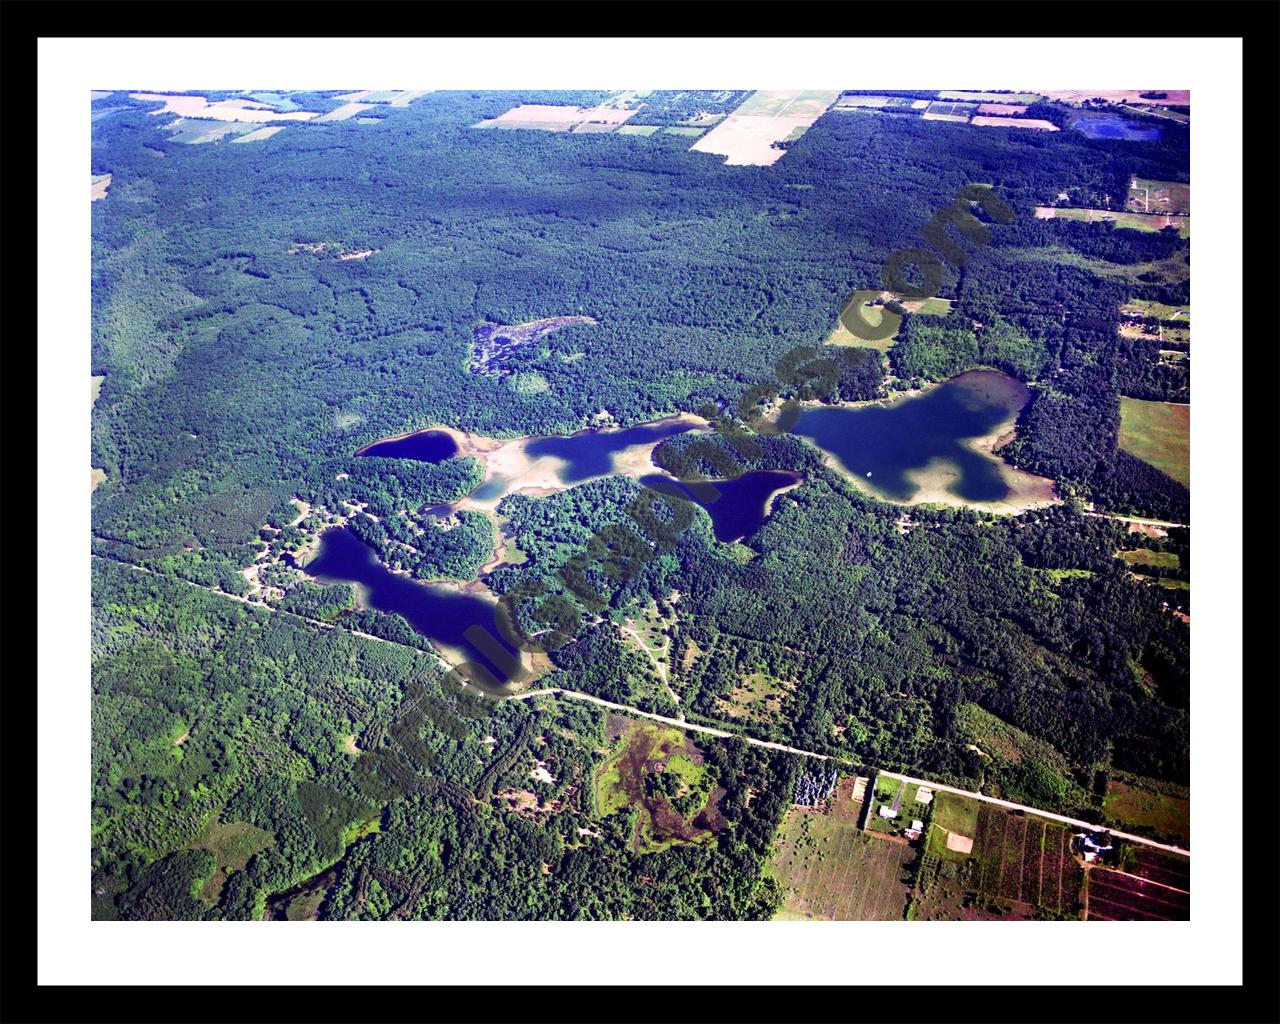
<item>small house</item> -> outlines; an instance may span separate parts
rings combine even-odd
[[[1074,836],[1076,849],[1081,852],[1086,863],[1094,862],[1099,856],[1112,852],[1113,847],[1105,836],[1093,837],[1084,832]]]
[[[879,815],[884,818],[889,819],[893,819],[897,817],[897,811],[890,807],[882,804],[879,809]]]
[[[934,795],[931,789],[922,786],[918,788],[915,799],[916,803],[929,804],[933,799]]]
[[[923,831],[924,827],[923,822],[917,819],[913,819],[911,826],[911,830],[918,833]]]

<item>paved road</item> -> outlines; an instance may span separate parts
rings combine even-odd
[[[1103,826],[1028,806],[991,797],[978,793],[926,780],[881,770],[878,775],[912,784],[924,785],[931,789],[954,793],[980,801],[1019,811],[1093,831],[1099,830]],[[1145,837],[1130,834],[1107,828],[1109,835],[1185,856],[1190,857],[1190,851],[1180,847],[1159,843]]]
[[[850,764],[854,762],[770,741],[765,741],[743,734],[719,729],[645,711],[629,706],[605,700],[590,694],[559,688],[546,688],[513,695],[506,699],[523,700],[545,695],[562,696],[592,703],[631,715],[650,719],[679,728],[725,738],[737,737],[752,745],[825,761],[829,760]]]
[[[1189,528],[1190,524],[1116,514],[1100,512],[1093,510],[1085,510],[1083,514],[1089,516],[1110,519],[1123,522],[1168,528]]]
[[[765,741],[745,734],[719,729],[649,712],[584,693],[560,688],[544,688],[511,695],[503,699],[526,700],[541,696],[556,696],[585,701],[623,713],[656,721],[678,728],[723,738],[738,737],[751,745],[823,761],[855,765],[854,761],[802,749],[771,741]],[[1092,823],[939,783],[880,770],[879,775],[912,784],[924,785],[932,789],[949,792],[1094,831],[1101,826]],[[177,581],[276,614],[288,616],[325,629],[336,629],[335,624],[309,618],[262,604],[169,574],[155,572],[130,562],[96,554],[92,555],[160,578]],[[1189,857],[1191,851],[1175,846],[1159,843],[1147,838],[1109,829],[1111,835],[1133,842]],[[343,627],[345,631],[369,640],[394,645],[426,656],[432,652]],[[437,654],[435,659],[447,669],[451,666]]]

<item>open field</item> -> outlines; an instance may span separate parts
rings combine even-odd
[[[171,132],[170,140],[186,144],[201,144],[215,142],[227,137],[250,133],[257,131],[252,126],[234,123],[185,119],[181,118],[164,127]]]
[[[1128,873],[1096,865],[1088,871],[1087,890],[1087,919],[1128,921],[1159,920],[1190,920],[1190,895],[1188,891],[1159,884]]]
[[[1160,181],[1136,178],[1131,179],[1125,208],[1140,213],[1190,214],[1190,185],[1185,183]]]
[[[617,134],[622,135],[629,135],[650,136],[660,131],[660,126],[656,125],[630,125],[624,124],[617,129]]]
[[[1190,217],[1174,214],[1122,212],[1088,208],[1036,207],[1036,219],[1063,219],[1080,221],[1088,223],[1110,221],[1118,228],[1155,232],[1171,226],[1178,227],[1180,237],[1190,237]]]
[[[825,340],[823,344],[873,348],[885,355],[896,341],[898,331],[883,339],[877,340],[868,340],[857,337],[845,326],[842,320],[838,320],[835,327]],[[869,303],[864,303],[861,308],[861,314],[867,323],[874,327],[882,323],[883,307]]]
[[[1122,826],[1149,826],[1162,835],[1173,837],[1180,843],[1189,842],[1189,800],[1145,789],[1115,780],[1110,780],[1103,804],[1103,810],[1108,819]]]
[[[95,467],[91,469],[91,493],[107,479],[105,472],[101,469]]]
[[[100,396],[102,385],[105,379],[104,375],[91,375],[91,409]]]
[[[767,166],[780,159],[786,152],[774,144],[797,138],[821,116],[840,95],[838,91],[816,90],[809,91],[763,90],[754,93],[731,114],[694,143],[690,150],[725,156],[725,164]]]
[[[939,113],[928,111],[922,115],[923,120],[940,121],[946,121],[962,123],[967,123],[969,119],[968,115],[961,114]]]
[[[906,844],[877,838],[829,815],[794,807],[787,811],[765,873],[776,879],[785,896],[777,920],[902,920],[909,889],[907,882],[909,866],[915,861],[916,851]]]
[[[1128,103],[1137,106],[1190,106],[1190,90],[1150,90],[1146,89],[1130,90],[1076,90],[1047,90],[1040,93],[1044,98],[1069,104],[1078,105],[1090,99],[1099,99],[1116,103]],[[1140,96],[1144,92],[1162,92],[1166,96],[1162,99],[1145,99]]]
[[[164,107],[150,113],[157,114],[176,113],[183,117],[221,121],[258,123],[278,121],[303,121],[318,118],[318,113],[311,111],[281,112],[251,100],[225,100],[212,104],[203,96],[176,95],[147,93],[130,93],[130,98],[144,102],[164,102]]]
[[[1190,486],[1189,448],[1190,442],[1190,406],[1122,397],[1119,444],[1122,449],[1154,466],[1185,485]]]
[[[1006,258],[1013,262],[1034,262],[1052,265],[1076,266],[1106,278],[1136,282],[1144,275],[1155,275],[1158,280],[1144,279],[1150,283],[1178,284],[1190,278],[1189,264],[1186,252],[1176,252],[1164,259],[1132,264],[1116,264],[1082,254],[1065,246],[1055,246],[1011,248],[1005,251]]]
[[[1180,563],[1179,556],[1174,552],[1159,552],[1144,548],[1120,551],[1117,556],[1130,565],[1177,569]]]
[[[796,687],[796,682],[791,680],[780,680],[763,673],[754,673],[739,678],[733,689],[716,701],[717,710],[730,719],[741,720],[750,724],[770,724],[782,721],[782,710],[786,699]]]
[[[1014,117],[981,115],[973,117],[971,124],[979,126],[995,126],[1016,127],[1055,132],[1060,130],[1054,123],[1045,120]]]
[[[522,104],[509,110],[497,118],[482,121],[472,127],[481,128],[513,128],[555,131],[571,131],[588,125],[607,132],[622,124],[635,114],[637,110],[623,110],[604,105],[591,108],[542,104]]]
[[[1190,321],[1190,305],[1181,306],[1165,304],[1150,300],[1134,299],[1122,306],[1120,311],[1122,315],[1156,318],[1164,320],[1181,320]]]
[[[978,106],[978,115],[994,115],[1013,116],[1025,114],[1028,106],[1006,103],[983,103]]]
[[[938,93],[939,98],[943,100],[954,100],[983,103],[1028,104],[1033,103],[1040,99],[1040,95],[1031,93],[1005,93],[977,92],[958,90],[945,90]]]
[[[106,198],[108,190],[113,176],[110,173],[91,177],[91,201],[95,201]]]
[[[350,102],[315,119],[317,123],[341,121],[351,118],[362,111],[370,108],[371,103]]]
[[[232,143],[244,143],[262,141],[270,137],[283,130],[283,126],[266,126],[247,133],[231,140]]]

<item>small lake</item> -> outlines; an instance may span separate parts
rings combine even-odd
[[[699,498],[684,485],[668,475],[657,473],[641,477],[639,482],[660,492],[674,495],[693,501],[709,512],[716,538],[723,542],[735,541],[754,534],[768,517],[772,498],[777,492],[789,488],[804,479],[803,474],[791,471],[761,470],[746,473],[736,478],[705,481],[716,491],[715,499]]]
[[[1160,127],[1129,120],[1117,114],[1111,113],[1085,114],[1070,126],[1093,139],[1117,139],[1131,141],[1153,141],[1160,138],[1162,131]]]
[[[360,588],[363,605],[385,613],[397,613],[404,617],[413,629],[452,654],[485,667],[501,684],[510,681],[516,674],[520,664],[514,648],[504,640],[496,624],[494,600],[444,584],[423,583],[392,572],[380,562],[375,551],[344,528],[334,527],[322,532],[319,552],[302,570],[321,583],[356,583]],[[477,626],[493,639],[478,646],[474,641]]]
[[[989,450],[999,435],[1011,428],[1032,394],[1023,382],[995,370],[975,370],[958,376],[920,395],[852,407],[804,408],[792,432],[808,439],[830,455],[860,486],[882,498],[897,502],[940,501],[951,503],[1001,503],[1014,499],[1015,484],[1021,481],[1044,492],[1032,494],[1038,504],[1054,500],[1051,483],[1009,467]]]
[[[405,436],[376,442],[357,452],[357,456],[370,457],[405,458],[434,464],[456,455],[459,449],[453,437],[445,431],[435,430],[427,430]]]

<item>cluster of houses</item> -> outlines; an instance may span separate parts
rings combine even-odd
[[[920,837],[924,829],[924,822],[919,819],[912,819],[909,828],[905,829],[903,835],[912,842]],[[927,805],[933,800],[933,793],[931,789],[921,786],[917,791],[915,798],[916,803]],[[892,820],[898,818],[899,812],[897,808],[886,805],[881,805],[878,812],[880,817]]]

